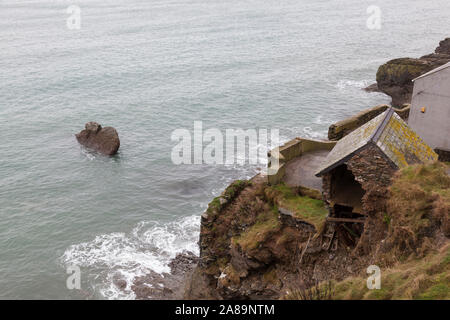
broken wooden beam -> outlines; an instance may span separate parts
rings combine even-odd
[[[364,223],[365,221],[364,217],[363,219],[341,218],[327,217],[326,220],[329,222],[340,222],[357,223]]]
[[[331,237],[330,240],[330,241],[327,247],[326,251],[328,251],[330,248],[333,242],[336,231],[334,229]]]

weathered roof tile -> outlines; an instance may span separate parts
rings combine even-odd
[[[340,140],[328,155],[321,166],[315,176],[319,176],[331,170],[350,159],[353,155],[357,153],[368,145],[373,144],[377,145],[380,149],[394,165],[400,168],[413,163],[420,163],[437,160],[438,156],[391,108],[386,111],[349,134]]]

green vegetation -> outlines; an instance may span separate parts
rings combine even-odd
[[[352,277],[335,284],[335,299],[450,299],[450,246],[448,242],[438,250],[435,249],[434,233],[449,235],[448,218],[450,210],[450,178],[446,172],[447,168],[444,164],[437,162],[430,165],[419,165],[409,166],[399,171],[392,184],[385,214],[383,220],[389,227],[388,233],[385,243],[390,249],[383,254],[377,256],[377,260],[387,259],[395,263],[381,270],[381,290],[369,290],[366,286],[367,275],[359,277]]]
[[[381,270],[381,289],[368,290],[366,285],[367,277],[354,277],[348,278],[340,282],[335,283],[333,299],[450,299],[450,245],[447,245],[442,248],[437,253],[433,253],[421,259],[415,259],[395,266],[395,267]]]
[[[233,242],[240,245],[244,250],[249,250],[258,248],[258,246],[266,240],[270,235],[279,231],[281,225],[278,218],[278,211],[275,206],[272,210],[268,211],[261,212],[257,217],[255,223],[237,237],[233,238]]]
[[[251,182],[247,180],[236,180],[227,187],[221,195],[215,198],[209,203],[207,211],[209,213],[216,213],[221,211],[225,205],[231,201],[236,198],[243,189],[251,184]]]
[[[299,195],[291,188],[283,184],[279,184],[279,185],[268,187],[267,193],[273,198],[275,203],[280,207],[284,208],[294,213],[295,217],[313,225],[317,231],[321,231],[325,223],[328,212],[327,208],[324,205],[323,201],[304,196]]]
[[[208,205],[207,213],[211,213],[215,211],[219,211],[221,206],[220,201],[220,197],[215,197]]]
[[[376,79],[378,83],[383,83],[393,79],[397,81],[397,85],[402,85],[407,84],[407,82],[425,73],[431,69],[429,65],[424,63],[418,59],[404,58],[400,58],[398,59],[394,59],[379,67],[376,75]]]
[[[240,246],[243,250],[251,250],[256,249],[273,235],[280,231],[281,225],[279,218],[278,208],[282,207],[293,213],[295,217],[308,223],[314,226],[319,232],[324,225],[328,211],[325,207],[323,201],[304,196],[299,195],[296,188],[291,188],[282,183],[274,186],[266,186],[261,190],[261,195],[270,206],[265,210],[259,210],[254,221],[245,231],[241,232],[239,236],[235,236],[232,241]],[[279,244],[285,241],[289,242],[293,237],[288,231],[278,236],[276,243]]]
[[[243,189],[251,184],[252,183],[247,180],[235,180],[231,185],[227,187],[223,194],[223,197],[228,200],[233,200]]]
[[[388,202],[388,208],[389,214],[392,219],[392,226],[407,229],[411,234],[416,234],[422,231],[429,226],[432,219],[436,220],[448,218],[448,213],[450,210],[450,177],[446,174],[447,167],[441,163],[437,162],[431,165],[417,165],[407,167],[401,170],[395,179],[390,189],[391,196]]]
[[[389,226],[391,222],[391,218],[392,220],[391,216],[386,213],[384,213],[383,220],[383,222],[387,224]]]
[[[328,281],[324,283],[319,283],[317,282],[311,285],[311,284],[288,290],[288,293],[281,300],[332,300],[334,295],[334,289],[332,281]]]

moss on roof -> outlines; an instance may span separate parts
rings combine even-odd
[[[396,114],[392,108],[391,108],[373,119],[340,140],[329,154],[320,168],[316,175],[321,175],[331,170],[340,164],[346,161],[369,144],[375,144],[386,156],[395,165],[399,168],[412,164],[432,162],[438,160],[438,155]]]

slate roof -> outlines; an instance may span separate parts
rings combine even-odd
[[[336,145],[328,155],[317,171],[316,176],[320,176],[329,171],[346,162],[357,153],[370,145],[376,145],[395,166],[399,168],[415,163],[422,163],[437,160],[438,156],[395,112],[394,109],[390,108],[384,112],[338,141]]]

